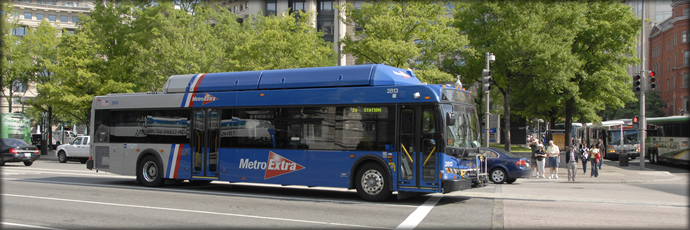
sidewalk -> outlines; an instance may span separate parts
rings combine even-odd
[[[675,176],[667,171],[659,171],[647,168],[643,169],[639,169],[639,158],[630,163],[629,166],[620,166],[618,161],[604,160],[604,163],[599,171],[599,177],[590,177],[591,168],[591,164],[587,163],[587,173],[583,174],[583,170],[581,162],[578,163],[577,168],[577,173],[575,183],[632,183],[655,182],[680,180],[684,178]],[[549,175],[550,170],[547,166],[545,170],[545,174],[547,178],[540,178],[538,179],[534,177],[528,179],[522,178],[517,181],[521,183],[545,183],[552,182],[569,183],[567,171],[565,164],[561,163],[558,169],[558,175],[559,179],[547,179]]]

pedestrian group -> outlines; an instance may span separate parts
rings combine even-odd
[[[587,145],[581,143],[579,146],[571,145],[566,150],[565,157],[565,161],[568,174],[568,182],[575,182],[577,171],[577,166],[578,162],[582,162],[583,174],[587,174],[587,165],[590,164],[590,177],[598,177],[602,164],[602,153],[600,149],[600,144],[593,144],[588,149]],[[528,145],[529,145],[532,151],[530,162],[532,173],[531,177],[541,178],[545,178],[545,169],[546,162],[547,160],[550,168],[550,175],[547,179],[558,179],[558,169],[560,161],[560,148],[551,140],[546,150],[536,137],[530,137]]]

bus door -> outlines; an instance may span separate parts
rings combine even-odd
[[[193,168],[192,175],[193,178],[201,178],[218,179],[218,156],[219,136],[219,110],[214,108],[201,108],[199,109],[194,109],[193,124],[193,128],[194,132],[191,139],[192,141],[192,151],[194,154],[192,161]]]
[[[400,152],[398,156],[399,184],[399,188],[433,189],[439,187],[439,179],[437,175],[437,161],[438,157],[436,143],[433,137],[436,130],[436,123],[435,110],[433,106],[416,106],[400,106],[399,111],[399,138],[400,142],[399,146]]]

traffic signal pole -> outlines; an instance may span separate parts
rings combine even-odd
[[[489,107],[490,105],[489,100],[492,81],[492,75],[490,69],[490,63],[495,61],[495,57],[492,53],[486,52],[486,67],[482,73],[482,88],[485,93],[485,147],[489,148],[489,132],[490,128],[489,126],[490,116]],[[499,131],[497,129],[497,134]]]
[[[645,93],[647,89],[647,82],[645,81],[643,85],[644,86],[640,93],[640,129],[639,133],[640,147],[640,169],[645,169],[645,157],[646,147],[645,143],[646,137],[646,121],[645,110],[646,112],[645,104]],[[645,2],[646,1],[642,0],[641,23],[641,71],[645,78],[649,78],[646,76],[649,71],[645,71],[645,19],[644,15],[645,11]]]
[[[490,128],[489,124],[490,120],[490,114],[489,110],[490,102],[489,103],[490,91],[488,90],[484,90],[485,92],[485,147],[489,148],[489,132]],[[488,52],[486,52],[486,70],[490,70],[490,55],[492,55]],[[484,80],[483,80],[485,77],[483,72],[482,77],[483,83],[484,85]]]

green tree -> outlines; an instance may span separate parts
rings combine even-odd
[[[640,103],[639,100],[625,102],[625,106],[616,108],[607,108],[598,112],[597,115],[601,117],[603,121],[604,120],[629,119],[635,116],[640,114]],[[649,91],[646,93],[645,106],[646,110],[645,113],[646,117],[662,117],[666,115],[662,108],[666,106],[664,102],[661,99],[659,91]],[[636,95],[639,96],[639,93]]]
[[[454,19],[447,17],[446,7],[443,2],[427,0],[425,1],[379,1],[372,3],[364,3],[356,7],[349,3],[340,8],[346,16],[341,19],[345,23],[352,26],[357,25],[362,30],[355,30],[354,36],[347,35],[339,45],[343,45],[343,53],[353,55],[358,63],[379,63],[405,69],[413,68],[420,80],[432,83],[441,83],[454,82],[456,78],[443,67],[445,60],[454,61],[451,57],[462,55],[471,54],[473,50],[465,48],[469,43],[467,36],[461,34],[459,29],[451,26]]]
[[[568,87],[564,88],[563,95],[565,110],[566,140],[570,140],[570,133],[573,116],[578,115],[582,122],[600,120],[596,112],[607,107],[615,109],[635,100],[634,95],[630,88],[632,79],[628,74],[626,68],[640,62],[636,55],[636,45],[640,32],[641,19],[637,18],[628,5],[623,4],[619,1],[592,1],[579,3],[576,7],[587,10],[579,14],[580,18],[578,25],[577,35],[571,46],[572,54],[576,56],[580,64],[579,70],[573,73],[570,78]]]
[[[224,61],[224,53],[230,46],[235,44],[236,39],[225,40],[219,35],[239,31],[240,28],[233,15],[225,9],[215,9],[208,5],[197,5],[195,14],[190,14],[182,10],[176,10],[173,4],[169,2],[164,2],[156,5],[139,9],[134,7],[133,16],[137,19],[131,22],[131,32],[124,41],[131,50],[132,55],[127,61],[131,63],[133,80],[138,87],[134,91],[159,91],[170,75],[196,73],[228,71],[222,68]]]
[[[494,88],[502,94],[504,105],[505,132],[503,136],[506,150],[510,151],[510,135],[511,103],[517,104],[519,109],[515,113],[527,118],[540,116],[563,104],[556,95],[567,84],[568,74],[576,69],[577,63],[570,53],[570,46],[575,35],[571,27],[577,22],[573,20],[575,12],[570,11],[569,3],[549,2],[514,2],[491,1],[481,2],[459,3],[454,9],[455,26],[461,29],[470,40],[470,46],[478,51],[475,55],[465,57],[465,65],[460,68],[464,77],[463,82],[471,83],[480,81],[482,70],[486,68],[485,53],[490,52],[496,56],[496,61],[492,64],[491,69],[495,84]]]
[[[237,41],[227,50],[225,60],[224,69],[234,71],[242,71],[276,69],[284,69],[327,66],[334,66],[337,62],[337,55],[331,43],[322,40],[323,33],[317,31],[311,21],[315,16],[314,12],[304,13],[300,11],[287,15],[273,16],[251,15],[248,20],[244,21],[241,29],[227,32],[239,33],[239,37],[229,33],[220,34],[222,40]]]
[[[12,31],[18,27],[16,18],[11,18],[10,15],[17,12],[12,10],[15,8],[8,2],[3,2],[1,6],[3,14],[1,19],[2,27],[1,25],[2,32],[0,56],[2,57],[1,63],[2,77],[0,80],[0,93],[8,102],[9,108],[9,112],[12,112],[13,102],[13,98],[16,93],[23,93],[21,86],[29,83],[29,73],[25,71],[31,66],[31,60],[26,54],[26,50],[27,46],[22,44],[20,37],[12,34]]]

